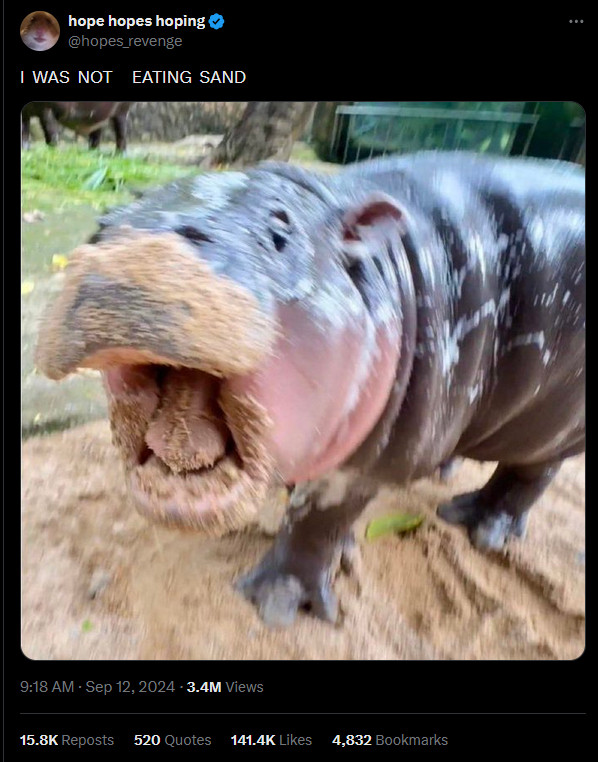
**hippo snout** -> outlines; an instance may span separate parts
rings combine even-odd
[[[67,284],[42,323],[37,352],[37,365],[49,378],[58,379],[80,367],[104,368],[116,364],[141,364],[154,363],[196,368],[221,377],[251,371],[270,351],[276,332],[274,318],[266,313],[249,291],[225,276],[215,275],[181,236],[173,233],[146,234],[130,234],[92,246],[83,246],[74,252],[67,273]]]
[[[42,321],[37,350],[37,366],[50,378],[59,379],[83,366],[101,370],[108,399],[113,438],[124,463],[130,492],[138,509],[146,516],[169,525],[220,533],[245,523],[257,510],[272,479],[273,465],[264,437],[270,423],[265,409],[243,388],[239,389],[227,379],[245,380],[271,352],[277,334],[275,319],[264,310],[249,290],[223,275],[216,275],[184,238],[174,233],[128,233],[75,250],[67,270],[65,287]]]

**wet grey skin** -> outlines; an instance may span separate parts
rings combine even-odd
[[[214,269],[248,288],[266,312],[273,313],[275,305],[301,303],[324,333],[350,322],[365,309],[375,328],[388,321],[399,327],[400,351],[384,409],[373,427],[336,469],[347,475],[344,489],[333,491],[328,473],[306,483],[292,484],[290,507],[279,536],[260,564],[236,584],[269,624],[289,624],[301,608],[329,621],[337,621],[340,607],[331,587],[340,562],[349,568],[355,557],[351,526],[381,483],[401,484],[431,475],[458,457],[499,463],[487,486],[438,507],[438,514],[448,522],[465,526],[476,549],[500,551],[509,537],[523,535],[528,511],[550,482],[564,459],[583,452],[585,439],[585,174],[580,168],[564,163],[433,152],[359,163],[326,178],[289,165],[266,164],[246,173],[224,173],[179,181],[105,217],[95,242],[111,237],[120,225],[155,231],[175,231],[196,246],[198,255]],[[347,368],[347,373],[366,373],[363,368]]]

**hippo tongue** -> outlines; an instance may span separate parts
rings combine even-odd
[[[148,446],[176,473],[212,466],[225,455],[229,432],[216,402],[219,382],[216,378],[200,371],[189,369],[168,369],[161,385],[161,403],[148,428],[145,439]]]

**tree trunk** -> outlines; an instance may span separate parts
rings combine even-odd
[[[315,106],[315,102],[249,102],[239,122],[226,132],[222,141],[209,156],[201,164],[210,168],[224,165],[237,168],[243,167],[267,159],[285,161],[289,159],[293,144],[302,134],[308,124]]]

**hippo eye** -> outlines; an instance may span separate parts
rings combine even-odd
[[[202,233],[194,227],[190,226],[181,226],[174,231],[184,237],[192,241],[197,242],[202,242],[211,243],[212,241],[208,236]]]
[[[278,220],[286,226],[290,226],[290,219],[285,211],[280,210],[272,213],[272,217],[276,220]]]
[[[287,242],[286,238],[285,238],[274,231],[270,231],[273,243],[277,252],[281,252],[284,248]]]
[[[271,225],[269,231],[276,251],[280,252],[285,248],[287,241],[286,235],[290,232],[291,226],[291,222],[287,213],[282,210],[279,210],[271,212]]]

